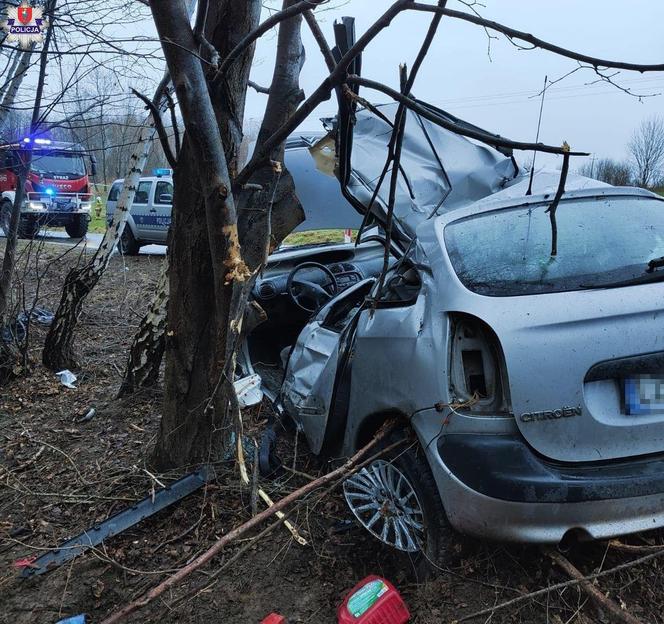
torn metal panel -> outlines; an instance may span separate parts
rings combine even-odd
[[[253,374],[234,381],[234,388],[237,395],[239,406],[242,409],[259,404],[263,398],[263,393],[261,389],[262,380],[259,374]]]
[[[164,489],[156,492],[154,497],[150,496],[94,526],[36,559],[22,570],[21,576],[25,578],[43,574],[82,554],[89,549],[122,532],[180,500],[199,489],[207,482],[212,473],[208,467],[204,467],[180,479]]]
[[[310,446],[315,453],[320,452],[323,443],[336,375],[339,350],[340,333],[325,328],[318,322],[314,322],[305,327],[301,334],[291,356],[282,389],[282,398],[287,409],[292,413],[299,414],[302,426],[305,430]]]
[[[394,209],[394,215],[404,233],[411,239],[418,225],[426,219],[469,204],[499,191],[519,173],[512,158],[491,147],[478,144],[422,118],[412,111],[408,111],[401,158],[401,170]],[[394,118],[398,109],[397,103],[377,107],[380,116],[365,109],[357,113],[350,145],[350,178],[346,187],[359,206],[367,210],[380,180],[384,179],[378,191],[377,201],[370,209],[379,220],[384,220],[387,209],[389,189],[388,176],[382,176],[392,136]]]

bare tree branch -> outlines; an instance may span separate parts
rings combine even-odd
[[[538,143],[534,143],[510,140],[453,123],[435,114],[432,110],[416,101],[381,83],[354,75],[349,75],[346,81],[350,84],[358,84],[378,91],[388,95],[396,101],[404,104],[410,109],[432,122],[444,128],[461,135],[493,146],[519,150],[537,151],[561,155],[568,154],[572,156],[588,156],[587,152],[566,152],[564,148]]]
[[[334,71],[336,67],[336,62],[331,50],[319,25],[314,14],[311,10],[308,10],[303,13],[304,18],[308,25],[319,47],[330,73]]]
[[[142,101],[150,112],[152,116],[155,126],[158,135],[166,158],[172,169],[175,168],[177,163],[177,159],[174,155],[170,145],[168,136],[164,126],[160,111],[153,101],[143,94],[132,88],[132,93]]]
[[[261,86],[259,85],[255,82],[251,80],[248,81],[248,86],[252,88],[257,92],[263,94],[269,95],[270,93],[270,88]]]
[[[218,73],[214,80],[216,81],[220,79],[230,66],[243,52],[248,47],[252,44],[264,34],[281,22],[292,17],[300,14],[318,5],[328,2],[330,0],[303,0],[291,6],[274,14],[262,23],[254,30],[241,40],[222,62],[219,68]]]
[[[331,93],[345,78],[346,69],[351,61],[359,54],[385,29],[389,26],[394,18],[408,6],[412,4],[412,0],[397,0],[356,42],[352,47],[340,60],[334,70],[299,108],[286,123],[269,138],[265,142],[261,149],[257,150],[251,160],[238,175],[235,182],[237,186],[241,187],[248,182],[253,172],[268,159],[271,151],[291,134],[308,116],[318,105],[330,98]]]
[[[533,35],[481,17],[464,12],[418,3],[412,3],[408,9],[427,12],[436,12],[457,19],[465,21],[502,33],[511,40],[516,39],[529,43],[534,47],[543,49],[564,57],[588,64],[597,69],[598,67],[621,69],[642,72],[655,72],[664,71],[664,64],[642,64],[603,59],[576,52],[541,39]]]

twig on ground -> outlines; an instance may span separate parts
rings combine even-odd
[[[203,518],[202,519],[202,515],[196,522],[180,534],[160,543],[152,550],[152,554],[156,554],[159,550],[165,546],[176,542],[182,539],[188,535],[193,531],[200,525]]]
[[[254,439],[254,459],[252,475],[252,486],[250,502],[251,502],[251,513],[253,517],[258,513],[257,504],[257,495],[259,475],[259,447]]]
[[[464,616],[452,622],[455,624],[472,620],[481,617],[491,615],[497,611],[505,608],[513,606],[527,600],[532,600],[553,591],[573,586],[578,585],[583,581],[589,581],[611,575],[616,573],[645,563],[660,557],[664,555],[664,549],[625,563],[614,567],[610,569],[588,575],[580,579],[575,579],[555,584],[533,592],[519,596],[489,608],[484,609]]]
[[[185,578],[209,562],[221,552],[225,547],[236,539],[275,514],[317,488],[333,482],[349,473],[361,459],[369,451],[379,442],[384,439],[393,427],[395,421],[388,421],[368,444],[363,447],[352,457],[340,467],[312,482],[306,484],[285,497],[275,504],[229,532],[217,541],[207,550],[177,572],[149,591],[142,597],[126,605],[103,620],[102,624],[115,624],[122,621],[129,615],[149,604],[168,590],[177,585]]]
[[[202,593],[209,590],[221,573],[241,557],[246,552],[255,547],[256,543],[273,532],[281,524],[282,520],[278,519],[252,538],[248,539],[246,544],[239,549],[231,558],[223,563],[206,581],[205,585],[189,591],[169,605],[169,609],[175,609],[188,599],[193,598]],[[404,443],[404,440],[399,440],[376,453],[353,468],[346,474],[340,478],[320,494],[314,503],[314,507],[328,496],[349,476],[357,472],[381,456]],[[285,518],[287,519],[294,515],[299,509],[308,503],[308,499],[303,499],[285,513]]]
[[[34,464],[39,458],[43,453],[46,447],[44,444],[38,450],[34,456],[18,466],[11,472],[17,472],[22,471]]]
[[[296,527],[288,520],[283,512],[277,510],[276,515],[282,521],[285,527],[289,530],[293,537],[300,545],[305,546],[308,544],[307,540],[301,536]],[[258,494],[268,507],[274,506],[275,504],[266,492],[261,488],[258,489]]]
[[[145,468],[141,469],[157,484],[161,487],[165,489],[168,487],[153,474]]]
[[[559,552],[551,548],[543,548],[543,552],[570,576],[579,581],[581,587],[591,598],[601,610],[608,613],[613,621],[625,624],[642,624],[641,620],[638,619],[622,608],[612,600],[606,596],[591,582],[565,557]]]
[[[37,440],[37,442],[63,455],[70,463],[74,469],[77,475],[81,482],[85,485],[90,485],[88,481],[84,478],[77,465],[71,457],[71,456],[61,449],[50,444],[44,441]]]
[[[664,550],[664,545],[641,545],[625,544],[617,540],[611,540],[609,543],[609,547],[618,551],[630,554],[637,554],[652,553]]]

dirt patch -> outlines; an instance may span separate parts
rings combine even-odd
[[[128,346],[158,276],[160,258],[116,258],[83,311],[76,345],[81,362],[76,390],[64,388],[53,374],[38,365],[45,328],[35,323],[30,334],[30,371],[0,389],[0,623],[55,623],[59,618],[85,612],[93,623],[139,595],[211,545],[222,534],[251,516],[250,489],[241,486],[234,463],[217,464],[215,478],[203,489],[81,557],[45,575],[27,580],[18,578],[15,560],[43,552],[151,493],[160,483],[174,482],[183,472],[151,476],[147,459],[158,429],[161,406],[159,391],[120,403],[112,400],[121,378]],[[287,530],[281,526],[211,581],[210,576],[248,541],[240,541],[174,591],[140,612],[130,621],[200,623],[208,622],[257,623],[271,611],[282,612],[292,622],[335,623],[335,609],[347,590],[369,573],[386,576],[402,591],[416,623],[447,622],[568,579],[536,548],[485,543],[453,534],[445,567],[434,580],[417,583],[409,558],[390,551],[354,524],[342,498],[337,494],[321,499],[311,496],[292,521],[310,543],[305,548],[297,544]],[[661,559],[600,579],[599,587],[645,622],[664,622],[661,605],[664,586]],[[473,621],[579,623],[599,621],[599,614],[575,586],[526,600]],[[327,470],[287,428],[280,431],[278,454],[289,468],[260,483],[275,500],[307,482],[302,473],[315,476]],[[78,261],[75,251],[61,258],[61,251],[44,247],[36,264],[34,258],[22,270],[28,299],[37,289],[36,275],[42,273],[38,305],[54,310],[66,270]],[[585,574],[608,569],[637,557],[614,551],[603,542],[575,546],[568,556]],[[260,433],[269,407],[261,405],[246,415],[249,433]],[[624,540],[636,544],[664,544],[662,532],[653,532]],[[86,423],[75,422],[93,406],[99,412]]]

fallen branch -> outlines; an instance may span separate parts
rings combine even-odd
[[[200,555],[190,563],[149,591],[142,597],[128,604],[105,619],[101,624],[116,624],[132,613],[146,606],[165,592],[178,584],[192,573],[206,564],[216,556],[229,544],[253,528],[294,502],[316,489],[340,478],[350,472],[366,453],[387,436],[393,427],[393,420],[385,424],[368,444],[363,447],[340,467],[312,482],[308,483],[296,490],[265,510],[234,529],[218,540],[206,551]]]
[[[664,545],[641,545],[625,544],[617,540],[609,540],[609,547],[615,550],[629,554],[633,554],[656,553],[664,550]]]
[[[169,613],[176,609],[186,601],[199,595],[211,589],[220,575],[250,549],[255,548],[258,542],[272,533],[281,523],[283,519],[278,519],[249,540],[241,547],[213,573],[206,579],[204,585],[191,589],[168,606]],[[400,439],[395,442],[381,449],[376,453],[360,463],[355,465],[349,473],[344,475],[319,494],[313,506],[315,507],[320,501],[328,497],[351,474],[355,474],[378,458],[403,444],[404,440]],[[301,500],[284,514],[285,519],[291,519],[309,500]],[[316,479],[302,472],[298,474],[312,481]]]
[[[570,152],[568,144],[565,142],[562,147],[565,151],[559,184],[557,191],[551,204],[545,212],[549,212],[552,236],[551,257],[557,256],[558,240],[558,232],[556,218],[556,211],[564,193],[569,170],[569,160]]]
[[[641,621],[622,608],[612,600],[606,596],[591,582],[565,557],[559,552],[551,548],[544,548],[542,551],[570,576],[578,581],[583,589],[596,604],[599,608],[603,610],[611,616],[612,621],[619,622],[626,624],[642,624]]]
[[[578,585],[583,581],[589,581],[611,575],[619,572],[645,563],[663,556],[664,552],[664,548],[656,552],[651,553],[637,559],[619,565],[610,569],[588,575],[581,579],[575,578],[571,580],[555,584],[533,592],[519,596],[494,606],[464,616],[456,620],[453,620],[452,624],[457,624],[467,621],[490,615],[499,610],[516,605],[527,600],[531,600],[547,594],[552,591],[558,590],[573,586]]]

